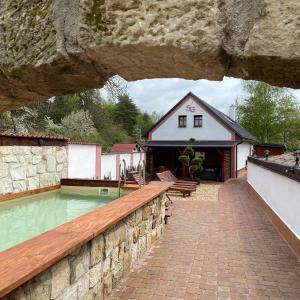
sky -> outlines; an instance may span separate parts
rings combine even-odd
[[[229,106],[235,102],[235,99],[243,94],[242,85],[242,80],[240,79],[225,77],[223,81],[193,80],[187,80],[175,78],[171,79],[148,79],[130,82],[127,82],[127,89],[130,96],[141,110],[150,113],[154,111],[166,113],[170,109],[190,91],[213,106],[225,113],[228,114]],[[295,96],[300,104],[300,90],[295,90],[289,89]],[[105,92],[102,88],[101,92],[105,97]]]

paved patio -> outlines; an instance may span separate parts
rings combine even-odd
[[[162,237],[140,261],[135,267],[124,279],[118,289],[114,290],[110,299],[184,299],[188,300],[199,299],[300,299],[300,263],[260,208],[247,192],[245,177],[229,182],[221,186],[218,201],[187,201],[175,200],[175,207],[173,215]]]

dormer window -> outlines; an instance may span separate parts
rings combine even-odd
[[[187,116],[185,115],[181,115],[179,116],[178,117],[178,127],[186,127],[187,125]]]
[[[202,127],[203,120],[203,116],[201,115],[194,115],[194,127]]]

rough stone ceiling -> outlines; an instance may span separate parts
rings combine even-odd
[[[34,101],[43,100],[55,95],[62,95],[85,89],[101,87],[110,76],[117,74],[130,81],[147,78],[162,78],[177,77],[189,79],[198,79],[221,80],[225,76],[261,80],[274,85],[300,88],[300,1],[296,0],[277,1],[271,0],[166,0],[162,1],[128,0],[62,0],[25,1],[3,0],[0,7],[0,111],[17,107]]]

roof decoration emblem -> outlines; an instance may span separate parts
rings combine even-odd
[[[193,112],[195,112],[196,109],[195,106],[189,105],[186,106],[186,111]]]

